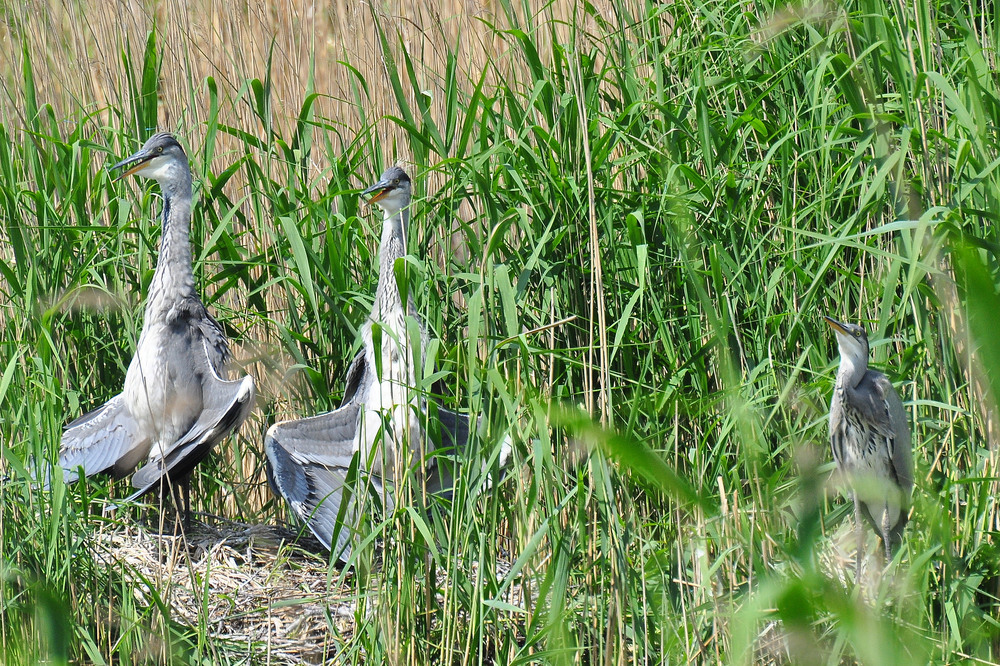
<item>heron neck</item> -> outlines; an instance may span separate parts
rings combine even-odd
[[[190,173],[185,173],[186,177],[161,186],[163,194],[162,231],[158,262],[150,288],[147,310],[147,317],[153,312],[168,308],[177,301],[195,294],[190,237],[190,226],[192,195]]]
[[[408,206],[392,214],[387,212],[384,218],[380,248],[380,258],[379,279],[377,288],[376,297],[371,316],[372,320],[381,320],[383,314],[402,307],[402,303],[394,270],[396,260],[406,256],[406,242],[405,231],[408,225],[409,217]]]
[[[867,371],[867,361],[863,359],[861,361],[857,361],[849,356],[842,356],[837,379],[837,383],[847,388],[852,389],[858,386]]]

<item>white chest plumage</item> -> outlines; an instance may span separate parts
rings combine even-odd
[[[417,414],[422,413],[420,393],[415,390],[415,364],[420,362],[423,356],[422,341],[419,349],[414,350],[406,330],[406,317],[401,307],[380,315],[381,343],[377,348],[372,338],[372,322],[367,323],[363,331],[368,368],[381,368],[381,375],[376,374],[376,380],[369,386],[364,409],[360,417],[363,421],[357,431],[356,449],[361,451],[367,467],[391,479],[397,463],[408,465],[408,461],[399,459],[399,453],[407,449],[418,456],[421,439],[421,427]],[[376,360],[376,354],[382,357]]]
[[[139,428],[151,440],[150,459],[160,458],[191,426],[203,408],[202,386],[196,374],[171,362],[173,345],[167,343],[175,339],[164,324],[155,323],[146,325],[141,335],[138,347],[127,372],[124,388],[124,395],[127,406]]]

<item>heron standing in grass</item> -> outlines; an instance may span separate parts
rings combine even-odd
[[[58,459],[67,482],[104,472],[121,479],[144,461],[148,461],[131,479],[136,491],[127,501],[134,500],[163,485],[183,484],[185,518],[190,516],[189,476],[196,465],[207,456],[215,444],[235,430],[247,417],[253,406],[255,391],[253,378],[248,375],[237,381],[227,381],[230,352],[224,332],[205,307],[195,289],[189,234],[192,202],[192,179],[187,156],[177,140],[167,132],[153,135],[139,151],[111,168],[126,168],[122,176],[137,175],[157,180],[163,193],[162,234],[159,257],[149,289],[143,327],[135,354],[128,368],[123,392],[97,409],[68,424],[64,432]]]
[[[393,502],[392,492],[384,492],[406,467],[416,466],[428,491],[449,490],[453,477],[443,456],[429,454],[437,449],[463,448],[469,439],[469,417],[432,405],[417,391],[415,367],[423,360],[428,337],[409,297],[402,298],[394,269],[406,254],[406,232],[410,216],[411,180],[403,169],[391,166],[376,183],[362,192],[383,211],[378,284],[370,315],[362,329],[362,347],[348,369],[345,394],[340,409],[309,418],[278,423],[268,431],[265,447],[268,460],[268,479],[275,493],[285,498],[298,518],[305,522],[317,538],[343,562],[349,561],[360,513],[359,498],[371,486],[391,509]],[[442,435],[436,443],[426,431],[433,410]],[[414,335],[407,327],[407,319],[418,322]],[[501,456],[501,465],[510,445],[506,443]],[[349,483],[351,476],[361,483]]]
[[[859,572],[863,537],[862,516],[870,523],[882,540],[887,563],[901,542],[903,530],[908,520],[908,512],[913,483],[913,468],[910,429],[900,398],[886,376],[868,367],[869,344],[865,328],[824,317],[836,333],[841,358],[830,409],[829,423],[832,452],[839,468],[851,487],[854,501],[858,548],[856,555],[856,567]]]

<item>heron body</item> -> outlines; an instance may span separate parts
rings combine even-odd
[[[363,460],[370,460],[369,470],[389,481],[394,477],[397,465],[406,463],[397,456],[408,447],[418,456],[422,430],[418,415],[423,409],[422,399],[414,389],[416,380],[415,366],[423,358],[426,348],[426,331],[408,296],[404,306],[395,275],[394,265],[406,255],[406,229],[409,219],[410,185],[409,178],[401,168],[389,169],[379,181],[397,185],[387,190],[379,190],[373,201],[382,207],[384,215],[379,262],[379,279],[372,310],[362,329],[362,336],[365,366],[373,371],[373,379],[369,382],[355,444]],[[411,340],[406,324],[407,316],[418,323],[420,335],[417,341]],[[380,344],[376,346],[373,333],[374,325],[380,328]],[[379,452],[374,450],[379,442],[385,443]]]
[[[831,404],[829,422],[831,446],[835,461],[852,489],[859,539],[858,563],[860,563],[860,531],[862,518],[868,521],[882,540],[887,561],[901,542],[903,530],[908,520],[908,509],[913,486],[913,466],[909,425],[899,396],[885,375],[868,367],[869,344],[865,330],[860,326],[842,323],[827,316],[826,321],[836,331],[841,359]]]
[[[185,481],[197,463],[206,457],[212,448],[245,420],[252,408],[255,392],[253,379],[249,375],[237,381],[228,381],[229,347],[223,331],[201,301],[195,289],[189,238],[192,194],[190,169],[184,151],[171,134],[161,133],[150,138],[140,151],[112,168],[127,167],[125,175],[135,174],[158,180],[163,194],[163,225],[159,257],[150,287],[138,346],[126,374],[123,392],[101,407],[69,424],[64,431],[58,460],[68,482],[76,479],[80,470],[86,476],[107,472],[120,479],[146,459],[147,463],[133,476],[134,500],[167,481]]]
[[[433,406],[441,437],[434,442],[423,427],[431,405],[415,388],[417,364],[423,361],[427,335],[409,297],[402,299],[393,268],[406,253],[405,237],[411,199],[411,180],[401,168],[393,167],[384,172],[378,182],[364,191],[383,211],[378,284],[371,312],[361,331],[362,347],[348,369],[346,390],[340,409],[308,418],[277,423],[266,434],[267,476],[275,493],[285,498],[295,514],[340,561],[347,562],[352,550],[361,509],[359,498],[369,488],[381,496],[388,510],[395,505],[391,485],[405,469],[414,469],[423,476],[424,487],[429,491],[450,490],[453,480],[449,466],[431,452],[441,449],[463,449],[469,440],[469,417]],[[411,335],[407,328],[408,319],[417,323],[419,335]],[[350,483],[352,475],[361,483]]]

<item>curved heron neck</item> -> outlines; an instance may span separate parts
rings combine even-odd
[[[856,360],[851,358],[850,356],[842,355],[837,378],[837,383],[848,389],[853,389],[859,385],[864,376],[867,371],[868,367],[866,359]]]
[[[405,231],[408,226],[409,218],[409,211],[408,206],[393,214],[386,213],[384,218],[380,248],[380,260],[379,277],[376,295],[376,300],[373,306],[372,319],[381,320],[381,315],[402,307],[402,303],[394,270],[396,260],[406,256],[406,242]]]
[[[162,229],[159,258],[151,285],[147,313],[167,308],[178,300],[195,295],[195,291],[190,240],[190,225],[192,198],[191,181],[190,173],[186,169],[181,178],[161,185],[163,196]]]

